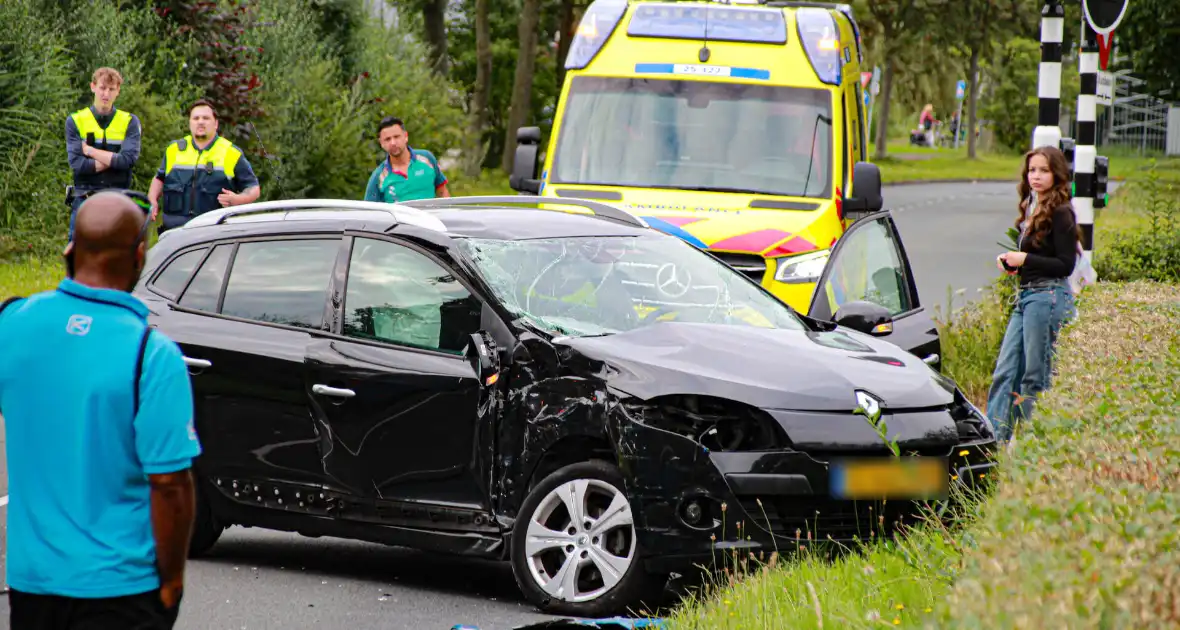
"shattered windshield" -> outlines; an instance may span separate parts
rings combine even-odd
[[[660,321],[722,324],[803,330],[803,323],[789,308],[713,257],[675,238],[658,236],[624,237],[607,236],[520,240],[458,239],[498,298],[510,311],[553,333],[574,336],[599,335],[630,331]]]

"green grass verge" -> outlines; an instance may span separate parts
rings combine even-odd
[[[911,147],[906,140],[894,140],[889,143],[887,157],[882,160],[872,160],[881,167],[883,184],[917,181],[961,180],[966,179],[1013,181],[1014,187],[1020,176],[1022,155],[1013,153],[977,152],[977,159],[968,159],[966,147],[944,148]],[[1099,148],[1100,153],[1110,158],[1110,179],[1120,181],[1133,177],[1143,172],[1152,159],[1118,147]],[[1176,174],[1180,178],[1180,160],[1163,160],[1174,165]],[[869,144],[869,156],[873,155],[875,145]]]
[[[690,599],[671,616],[671,628],[849,628],[889,626],[955,628],[1127,628],[1176,627],[1180,622],[1180,495],[1173,491],[1180,478],[1180,426],[1174,419],[1180,404],[1180,332],[1180,287],[1150,283],[1098,284],[1080,301],[1080,319],[1064,331],[1060,344],[1059,373],[1054,388],[1044,395],[1030,429],[1018,430],[1019,448],[1003,458],[997,493],[987,501],[973,504],[960,529],[953,531],[927,524],[892,542],[879,542],[862,552],[831,563],[809,554],[723,585],[711,598]]]
[[[27,296],[37,292],[53,289],[64,275],[64,263],[60,262],[55,263],[43,258],[32,256],[4,260],[0,267],[0,301],[10,296]]]
[[[1180,287],[1144,282],[1098,285],[1080,302],[1081,319],[1063,335],[1057,381],[1045,397],[1030,429],[1017,432],[1020,445],[1012,455],[998,492],[972,530],[975,547],[965,558],[965,566],[939,612],[947,627],[1141,628],[1176,627],[1180,622],[1180,495],[1174,491],[1180,479],[1180,426],[1175,419],[1180,399],[1180,331],[1175,324],[1180,315]]]
[[[1055,387],[1043,397],[1030,432],[1018,434],[1022,446],[1005,462],[998,493],[985,503],[969,503],[960,528],[952,534],[937,524],[915,529],[894,542],[880,542],[841,560],[830,563],[809,554],[727,583],[711,597],[691,599],[672,616],[672,628],[975,627],[1177,627],[1180,619],[1180,496],[1172,490],[1180,479],[1180,427],[1174,418],[1180,403],[1180,327],[1180,286],[1143,282],[1124,284],[1099,282],[1079,302],[1080,318],[1062,336]],[[984,297],[940,320],[945,369],[982,408],[1007,319],[1013,285],[999,278]],[[1137,176],[1096,218],[1096,242],[1149,229],[1146,190]],[[1155,164],[1160,180],[1180,183],[1180,159]]]

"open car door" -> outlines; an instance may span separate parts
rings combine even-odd
[[[851,302],[864,301],[883,307],[892,320],[892,332],[873,333],[921,358],[936,369],[940,369],[940,339],[932,316],[921,304],[909,261],[891,212],[886,210],[863,216],[852,225],[837,243],[818,281],[808,314],[812,318],[829,321],[839,320],[841,307]]]

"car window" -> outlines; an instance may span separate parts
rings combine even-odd
[[[830,318],[840,306],[850,301],[863,300],[875,303],[888,309],[891,315],[897,315],[912,309],[903,266],[894,234],[886,224],[883,217],[858,226],[844,237],[846,240],[829,263],[830,273],[823,285],[819,296],[825,297],[826,301],[815,315],[822,318]]]
[[[221,314],[264,322],[318,329],[322,324],[328,289],[340,243],[339,239],[308,239],[248,242],[240,244],[231,269],[221,310]]]
[[[153,283],[153,287],[158,291],[170,297],[174,297],[180,294],[192,273],[209,248],[199,248],[182,254],[169,262]]]
[[[390,242],[357,237],[351,255],[347,284],[343,333],[348,336],[381,341],[418,348],[461,354],[467,345],[469,335],[479,330],[482,305],[456,278],[450,271],[425,255],[405,246]]]
[[[219,298],[229,258],[233,248],[233,244],[224,244],[217,246],[205,261],[185,291],[179,302],[181,306],[194,309],[216,312]]]
[[[804,330],[804,325],[790,308],[737,271],[694,246],[672,236],[654,234],[637,237],[577,237],[521,240],[459,239],[459,244],[507,310],[557,334],[578,336],[621,333],[664,321]]]

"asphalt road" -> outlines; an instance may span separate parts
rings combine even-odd
[[[408,550],[334,539],[309,539],[294,535],[237,528],[228,530],[208,558],[190,562],[179,629],[232,630],[262,628],[347,628],[351,630],[448,629],[461,622],[485,629],[506,629],[545,619],[523,601],[507,565],[436,556]],[[894,213],[925,305],[947,304],[947,288],[965,291],[955,302],[976,297],[978,290],[998,274],[993,261],[1015,212],[1014,184],[984,183],[886,187],[886,204]],[[0,503],[7,503],[7,477],[4,450],[0,448]],[[6,557],[6,506],[0,506],[0,541]],[[7,624],[7,601],[0,599],[0,624]]]
[[[1014,225],[1018,200],[1015,184],[987,182],[915,185],[886,187],[884,192],[885,206],[893,213],[917,283],[921,303],[929,309],[938,308],[945,314],[949,306],[954,310],[979,297],[979,291],[1000,274],[995,265],[995,257],[1005,249],[998,243],[1007,241],[1006,230]]]

